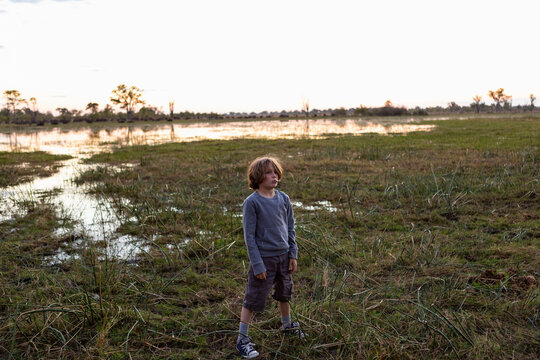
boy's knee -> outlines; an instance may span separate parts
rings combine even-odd
[[[250,302],[248,299],[244,299],[242,306],[247,309],[253,312],[263,312],[265,308],[266,304],[266,300],[258,300],[254,302]]]

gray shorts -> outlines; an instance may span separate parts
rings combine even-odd
[[[293,284],[292,277],[288,270],[289,260],[288,253],[278,256],[262,258],[266,269],[266,280],[257,279],[250,264],[248,274],[248,279],[245,297],[243,303],[243,307],[256,312],[262,312],[265,308],[267,296],[274,286],[274,292],[272,297],[276,300],[282,302],[287,302],[291,299],[293,288]]]

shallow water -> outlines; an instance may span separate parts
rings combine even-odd
[[[73,181],[78,174],[97,166],[84,164],[83,159],[97,153],[111,150],[112,145],[157,144],[171,142],[193,141],[209,139],[260,138],[294,138],[305,137],[316,138],[334,134],[354,134],[375,133],[379,134],[406,133],[413,131],[430,131],[434,125],[409,124],[417,119],[369,121],[347,119],[343,120],[322,119],[312,120],[284,120],[254,121],[184,124],[168,124],[137,126],[124,126],[111,129],[92,130],[86,127],[74,130],[65,130],[58,128],[36,131],[0,133],[0,151],[44,151],[54,154],[68,154],[75,158],[61,162],[62,166],[58,172],[47,178],[38,178],[31,182],[20,185],[0,189],[0,221],[6,221],[21,210],[17,205],[20,200],[44,197],[55,206],[60,216],[66,216],[78,223],[74,229],[60,229],[56,235],[62,236],[64,232],[74,232],[83,239],[90,241],[106,241],[106,255],[124,259],[128,259],[140,252],[148,250],[148,245],[144,245],[144,239],[137,239],[127,235],[118,234],[116,230],[125,219],[114,208],[109,200],[86,194],[89,190],[85,185],[77,186]],[[313,205],[295,204],[309,211],[324,209],[328,211],[336,211],[332,204],[323,201]],[[55,255],[46,261],[50,263],[62,262],[71,256],[60,251]]]
[[[65,130],[58,128],[37,131],[13,132],[8,134],[0,133],[0,151],[10,151],[14,150],[27,151],[41,150],[56,154],[67,154],[77,156],[84,152],[98,152],[103,151],[102,144],[136,145],[205,140],[228,140],[238,138],[294,138],[305,137],[316,138],[334,134],[363,134],[368,133],[387,134],[400,133],[404,134],[414,131],[430,131],[435,125],[415,124],[410,124],[417,119],[411,118],[403,120],[391,120],[369,121],[358,119],[346,119],[334,120],[328,119],[306,120],[290,120],[246,121],[186,124],[168,124],[137,126],[125,126],[109,129],[94,130],[88,127],[77,129]]]

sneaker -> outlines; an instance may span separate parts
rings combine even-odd
[[[238,341],[236,345],[237,350],[239,351],[241,356],[246,359],[251,359],[256,357],[260,354],[254,348],[255,344],[251,342],[249,337],[246,338]]]
[[[301,330],[299,322],[295,321],[289,324],[281,329],[281,333],[288,335],[294,335],[299,337],[300,339],[304,339],[307,335]]]

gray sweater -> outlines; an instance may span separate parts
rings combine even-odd
[[[298,247],[295,240],[294,217],[291,203],[289,197],[281,191],[275,190],[275,196],[272,198],[265,198],[256,191],[246,198],[243,204],[243,221],[244,237],[248,252],[250,262],[256,275],[266,271],[262,258],[265,257],[277,256],[288,253],[290,258],[297,258]]]

